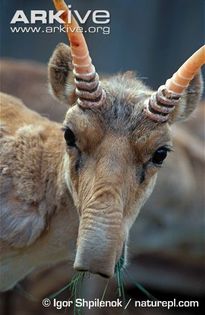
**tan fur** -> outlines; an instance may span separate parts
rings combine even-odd
[[[2,206],[1,217],[2,221],[1,238],[3,275],[2,290],[8,289],[33,269],[42,264],[75,257],[75,243],[77,238],[77,251],[74,267],[109,276],[113,275],[113,269],[121,254],[126,242],[130,228],[144,203],[153,189],[158,168],[150,162],[153,154],[160,147],[171,143],[169,125],[160,125],[148,120],[142,113],[144,100],[150,95],[151,91],[129,73],[112,77],[101,82],[107,94],[106,104],[98,110],[82,110],[75,103],[74,88],[65,89],[67,80],[72,84],[72,71],[68,71],[71,58],[69,50],[65,53],[66,45],[59,45],[50,60],[49,76],[53,93],[62,100],[73,106],[67,113],[63,124],[64,128],[70,128],[74,132],[78,149],[67,147],[63,137],[61,125],[52,122],[25,107],[19,100],[5,94],[1,94],[1,190]],[[17,265],[16,277],[13,271],[14,263]],[[199,91],[197,90],[196,101],[197,105]],[[79,230],[77,212],[80,218]],[[191,109],[183,107],[183,111]]]

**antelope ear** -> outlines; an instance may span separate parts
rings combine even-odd
[[[193,79],[185,91],[184,94],[181,98],[178,105],[176,106],[174,111],[173,112],[170,116],[170,120],[169,120],[171,124],[176,122],[177,121],[185,120],[195,109],[199,103],[200,100],[202,95],[203,89],[203,80],[201,72],[201,70]]]
[[[73,73],[73,69],[71,51],[70,47],[63,43],[59,43],[55,49],[49,61],[48,68],[48,79],[51,92],[54,97],[70,106],[71,106],[76,102],[77,98],[75,91],[75,86]]]

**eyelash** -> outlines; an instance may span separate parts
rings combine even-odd
[[[154,155],[157,151],[158,150],[161,148],[163,148],[167,150],[167,152],[172,152],[174,151],[172,147],[167,145],[163,146],[162,146],[157,149],[153,154],[149,161],[148,161],[142,165],[142,170],[140,176],[140,184],[142,184],[144,182],[146,174],[146,169],[148,164],[151,162],[153,163],[152,160]],[[161,168],[163,164],[163,160],[162,163],[158,164],[154,164],[155,167]]]
[[[77,150],[77,158],[75,164],[75,168],[76,172],[79,171],[79,170],[81,166],[82,161],[81,152],[75,142],[74,145],[70,145],[68,144],[66,145],[70,148],[76,148]],[[69,131],[73,134],[74,138],[75,136],[72,130],[68,127],[63,127],[61,128],[64,133],[64,138],[65,136],[65,132],[69,130],[71,130]]]
[[[76,139],[75,135],[72,130],[68,127],[64,128],[64,138],[68,147],[73,148],[73,147],[77,147],[76,144]]]

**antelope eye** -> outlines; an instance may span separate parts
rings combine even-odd
[[[76,145],[76,139],[74,134],[70,128],[66,128],[64,132],[64,137],[67,145],[71,147],[75,147]]]
[[[165,147],[159,147],[161,148],[157,149],[155,153],[153,154],[152,161],[154,164],[161,165],[166,157],[167,157],[167,153],[171,150],[169,148],[164,146]]]

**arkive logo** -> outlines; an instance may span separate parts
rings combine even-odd
[[[71,5],[68,5],[69,10],[68,15],[68,26],[65,27],[64,21],[61,19],[61,15],[65,12],[62,10],[57,12],[53,10],[31,10],[30,13],[27,13],[23,10],[17,10],[14,14],[10,22],[10,29],[12,33],[48,33],[46,34],[61,32],[65,33],[69,30],[66,28],[69,28],[71,32],[100,33],[100,32],[104,35],[109,35],[111,30],[109,24],[111,20],[110,16],[110,12],[106,10],[87,10],[86,13],[81,13],[77,10],[72,10]],[[80,26],[76,28],[69,26],[73,14]],[[85,25],[87,21],[90,26],[86,28]]]
[[[14,14],[10,22],[10,24],[22,23],[25,24],[34,24],[38,22],[42,23],[43,24],[52,24],[56,22],[63,24],[64,22],[60,17],[64,11],[55,12],[54,10],[48,10],[50,11],[42,10],[32,10],[31,9],[29,17],[24,11],[25,10],[17,10]],[[110,23],[110,12],[106,10],[89,10],[84,14],[80,14],[78,10],[73,10],[71,9],[71,5],[68,5],[69,9],[70,9],[68,15],[68,21],[66,22],[70,23],[71,21],[71,16],[73,15],[80,24],[84,24],[88,21],[92,21],[95,24],[101,24],[105,25]]]

